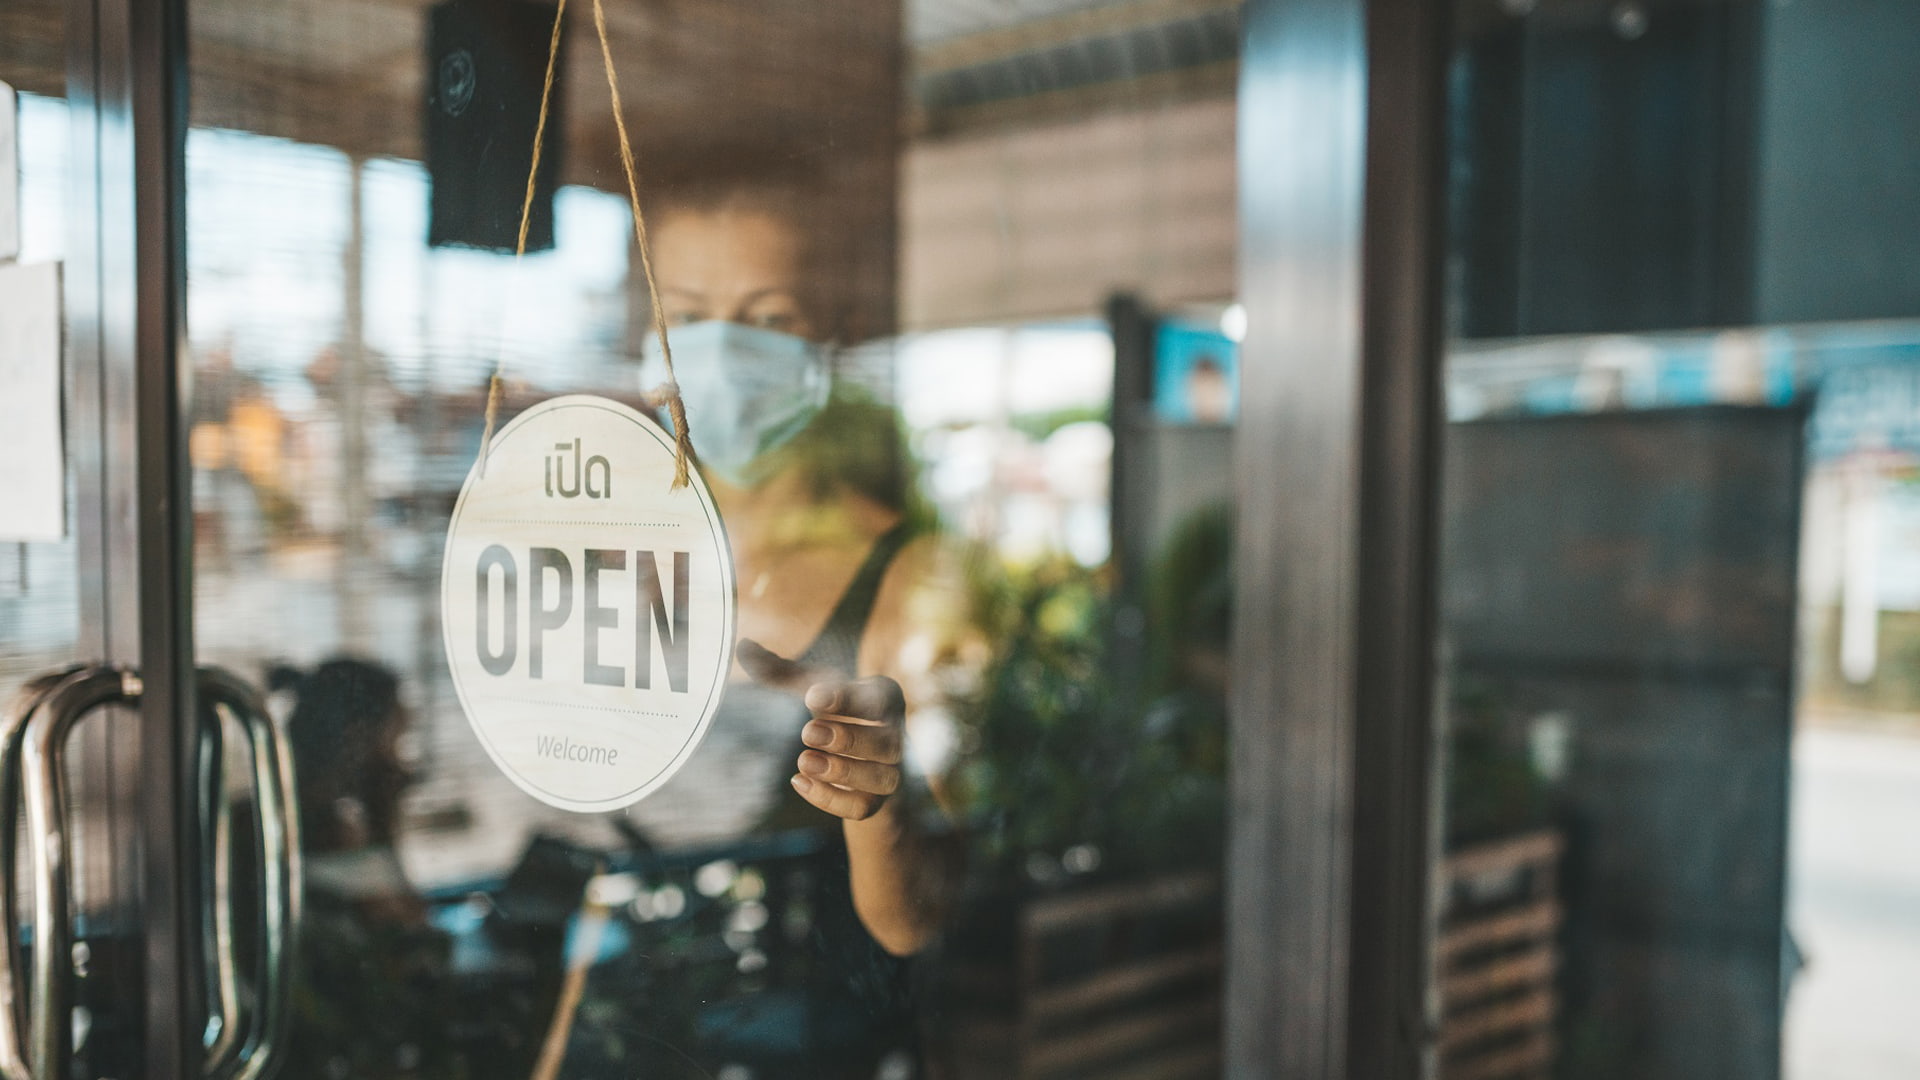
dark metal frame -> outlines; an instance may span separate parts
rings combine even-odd
[[[190,477],[186,452],[190,372],[184,344],[186,60],[185,0],[68,0],[68,91],[73,139],[73,221],[66,279],[70,328],[69,445],[76,466],[84,647],[98,658],[138,665],[144,684],[137,739],[101,739],[97,769],[109,799],[114,864],[107,876],[111,907],[129,918],[121,933],[139,933],[141,980],[116,1004],[141,1018],[144,1075],[161,1080],[199,1075],[200,1040],[187,1003],[201,1000],[197,907],[197,834],[192,825],[195,751]]]
[[[1411,1080],[1428,1072],[1433,1028],[1428,986],[1434,815],[1431,807],[1434,559],[1437,499],[1444,82],[1448,5],[1437,0],[1247,0],[1239,117],[1243,301],[1249,311],[1235,452],[1238,480],[1229,868],[1226,1074]]]

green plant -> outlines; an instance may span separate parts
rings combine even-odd
[[[1445,765],[1447,842],[1450,848],[1511,834],[1546,824],[1550,818],[1549,791],[1534,769],[1525,749],[1523,729],[1504,695],[1492,683],[1457,676],[1445,721],[1448,757]]]
[[[1118,699],[1106,649],[1112,608],[1103,576],[1062,556],[1019,565],[983,556],[971,576],[973,616],[991,651],[975,690],[954,703],[968,738],[954,788],[973,831],[977,856],[991,874],[1025,873],[1036,856],[1044,861],[1086,844],[1101,852],[1108,869],[1204,860],[1220,849],[1221,778],[1217,754],[1195,755],[1193,748],[1219,739],[1189,737],[1197,727],[1220,731],[1222,718],[1185,695],[1167,694],[1151,701]]]

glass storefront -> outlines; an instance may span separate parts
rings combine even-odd
[[[12,1080],[180,1074],[150,1055],[165,1028],[216,1078],[1163,1078],[1238,1075],[1262,1048],[1327,1078],[1367,1073],[1367,1038],[1395,1039],[1433,1077],[1897,1079],[1920,1074],[1920,679],[1920,274],[1914,273],[1918,8],[1824,0],[1457,0],[1428,7],[1440,97],[1387,109],[1390,7],[1347,0],[850,0],[712,5],[683,0],[167,0],[150,19],[122,0],[0,3],[0,79],[16,89],[22,263],[66,261],[67,540],[0,543],[0,692],[20,705],[0,744],[0,865],[19,880],[0,908],[0,1073]],[[42,675],[96,659],[148,664],[171,647],[199,680],[197,713],[101,711],[62,759]],[[631,461],[587,433],[514,449],[559,407],[590,408],[658,441]],[[1432,106],[1435,190],[1378,134]],[[1379,375],[1434,370],[1436,463],[1419,457],[1421,393]],[[1428,247],[1380,245],[1416,203],[1439,215]],[[1394,323],[1424,279],[1443,343]],[[112,701],[132,706],[161,676],[115,668]],[[1366,896],[1402,855],[1428,888]],[[47,899],[64,850],[71,815],[72,910]],[[670,486],[663,469],[689,432],[692,485]],[[1328,460],[1259,460],[1274,445],[1318,446]],[[178,184],[177,219],[133,195]],[[66,923],[72,965],[35,954]],[[1431,254],[1386,271],[1366,259],[1388,249]],[[162,533],[184,540],[174,564],[146,557]],[[710,660],[709,705],[679,700]],[[141,337],[157,295],[180,319]],[[605,775],[659,757],[611,798]],[[1405,937],[1357,940],[1404,915]]]
[[[1111,213],[1146,209],[1153,195],[1121,187],[1084,212],[1035,205],[1021,235],[1054,251],[1077,229],[1109,249],[1100,275],[981,248],[981,210],[955,204],[953,173],[983,180],[1015,158],[1046,172],[1009,184],[1007,202],[1066,196],[1086,174],[1026,126],[969,118],[992,94],[910,101],[904,89],[1040,61],[997,40],[1003,16],[956,38],[937,12],[866,0],[797,6],[608,6],[606,42],[623,89],[654,273],[700,466],[731,543],[740,636],[805,670],[783,678],[743,661],[701,746],[666,786],[624,810],[586,814],[542,804],[489,759],[450,680],[439,598],[448,524],[481,442],[491,376],[502,373],[501,422],[556,394],[592,394],[642,408],[663,377],[591,4],[567,8],[539,170],[530,169],[555,6],[463,2],[346,14],[328,4],[233,5],[208,1],[189,10],[196,66],[187,147],[187,302],[194,367],[195,634],[202,659],[272,686],[300,780],[307,904],[285,1077],[1098,1075],[1130,1062],[1199,1073],[1218,1066],[1232,367],[1230,241],[1200,248],[1203,276],[1154,264],[1195,244],[1113,228]],[[1124,104],[1104,144],[1072,111],[1043,119],[1121,173],[1155,179],[1173,168],[1137,131],[1182,132],[1161,113],[1230,107],[1219,86]],[[1211,10],[1019,21],[1066,49],[1087,38],[1166,40],[1219,21]],[[1179,368],[1158,399],[1115,406],[1116,362],[1156,354]],[[856,705],[809,750],[806,686],[851,679]],[[1203,214],[1231,218],[1231,135],[1204,145],[1216,183]],[[1175,282],[1119,332],[1103,316],[1107,294]],[[960,130],[905,147],[898,127],[917,104]],[[1136,460],[1128,503],[1110,493],[1120,439]],[[1052,301],[995,294],[1025,282],[1055,290]],[[908,73],[909,41],[947,67]],[[513,251],[531,170],[527,253]]]

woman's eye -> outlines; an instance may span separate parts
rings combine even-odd
[[[688,325],[705,320],[704,314],[698,311],[687,309],[675,309],[669,308],[666,313],[666,321],[669,328]]]
[[[795,296],[783,290],[770,290],[754,297],[735,314],[740,323],[755,328],[807,337],[811,326],[803,307]]]

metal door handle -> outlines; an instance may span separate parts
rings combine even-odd
[[[199,692],[213,723],[202,722],[196,766],[210,895],[204,925],[209,937],[209,1011],[221,1021],[206,1043],[206,1075],[214,1080],[260,1080],[275,1063],[284,1035],[292,988],[302,886],[297,807],[291,757],[259,695],[230,673],[208,667],[198,673]],[[7,1080],[59,1080],[72,1059],[71,975],[73,950],[64,767],[65,742],[76,724],[92,710],[108,704],[138,704],[143,690],[137,672],[118,667],[92,665],[44,675],[29,682],[0,719],[0,935],[0,1076]],[[260,915],[255,1016],[242,1042],[237,974],[234,969],[231,882],[230,803],[226,797],[217,710],[224,707],[245,732],[258,816]],[[24,804],[35,931],[30,994],[21,994],[21,922],[12,884],[18,857],[15,826]]]
[[[201,826],[202,878],[209,892],[201,906],[203,961],[207,974],[207,1022],[203,1038],[203,1072],[212,1077],[229,1064],[239,1045],[241,1017],[237,979],[233,963],[232,859],[231,848],[232,805],[225,788],[224,738],[220,713],[203,702],[197,742],[197,818]]]
[[[230,881],[224,858],[217,855],[212,879],[215,970],[212,989],[225,1012],[221,1028],[208,1048],[206,1075],[221,1080],[259,1080],[275,1062],[284,1039],[293,983],[302,888],[298,812],[291,756],[259,694],[237,677],[214,667],[199,671],[200,699],[211,708],[225,707],[245,731],[257,811],[261,920],[256,974],[257,1014],[243,1041],[238,1040],[236,976],[231,946]],[[218,736],[214,735],[210,756],[207,738],[202,739],[202,762],[212,759],[211,777],[203,773],[202,786],[213,793],[214,811],[211,827],[217,841],[225,832],[220,823],[230,812],[219,767]]]
[[[38,676],[23,686],[0,720],[0,932],[6,939],[0,947],[0,1074],[8,1080],[33,1080],[26,1041],[27,1015],[25,995],[19,992],[23,962],[18,904],[13,888],[17,863],[16,839],[19,816],[20,777],[19,756],[28,719],[52,690],[79,669],[75,667]]]
[[[25,806],[35,920],[35,943],[32,960],[32,990],[27,1043],[31,1077],[47,1080],[65,1076],[72,1056],[71,975],[73,962],[70,911],[69,845],[65,808],[64,750],[67,737],[83,715],[111,703],[137,703],[141,695],[140,677],[131,670],[114,667],[90,667],[67,676],[43,696],[26,720],[19,770]]]

